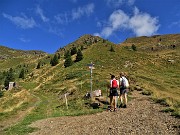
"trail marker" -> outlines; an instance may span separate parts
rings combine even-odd
[[[96,69],[94,68],[94,64],[92,62],[89,64],[86,65],[89,66],[90,72],[90,82],[91,94],[90,95],[92,99],[92,94],[93,96],[92,91],[92,69]]]

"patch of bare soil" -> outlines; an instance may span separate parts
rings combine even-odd
[[[72,135],[70,134],[77,135],[133,135],[146,135],[144,134],[153,135],[180,135],[180,119],[175,118],[166,113],[161,112],[163,106],[154,103],[150,100],[148,96],[144,96],[137,91],[134,91],[132,94],[133,99],[128,103],[128,108],[121,108],[116,112],[109,112],[103,111],[105,112],[90,115],[70,117],[51,118],[37,121],[31,124],[30,126],[39,128],[39,130],[30,134],[31,135]]]

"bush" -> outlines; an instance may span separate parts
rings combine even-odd
[[[112,45],[111,46],[110,51],[112,52],[116,52],[115,51]]]
[[[142,93],[144,95],[150,96],[152,93],[149,91],[144,90]]]
[[[0,91],[0,99],[3,95],[3,91]]]
[[[137,49],[135,45],[133,43],[131,47],[133,51],[137,51]]]
[[[40,69],[41,63],[42,62],[38,62],[38,64],[36,68],[36,69]]]

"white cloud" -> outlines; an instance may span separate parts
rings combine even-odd
[[[116,30],[120,28],[128,26],[127,25],[127,21],[128,23],[129,18],[122,10],[119,10],[115,11],[111,14],[109,18],[109,22],[113,30]]]
[[[95,33],[92,35],[96,36],[100,36],[98,37],[102,36],[98,33]]]
[[[53,26],[49,27],[48,32],[52,33],[58,36],[63,37],[63,35],[61,29],[60,29],[57,27],[51,27]]]
[[[158,20],[155,16],[154,18],[149,15],[150,14],[144,13],[140,13],[138,9],[136,8],[135,7],[134,16],[130,18],[129,23],[129,28],[133,30],[133,31],[136,35],[137,36],[149,36],[153,34],[157,31],[159,27],[158,22]]]
[[[109,37],[111,34],[112,36],[113,30],[111,27],[105,27],[102,31],[100,35],[104,36],[105,37]]]
[[[36,26],[37,26],[37,25],[33,18],[31,17],[32,18],[27,18],[27,16],[23,15],[21,16],[23,17],[18,16],[14,17],[10,15],[4,13],[2,14],[3,16],[4,17],[8,19],[12,22],[19,27],[23,29],[27,29],[32,28]]]
[[[44,22],[48,22],[49,20],[44,14],[42,9],[38,6],[36,8],[36,12],[40,17],[43,21]]]
[[[91,3],[84,6],[80,7],[79,7],[75,9],[72,9],[72,11],[64,12],[66,13],[61,13],[57,15],[54,16],[54,17],[57,22],[58,23],[62,24],[66,24],[73,21],[77,19],[79,19],[84,16],[88,16],[92,14],[94,11],[94,7],[95,7],[93,3]]]
[[[65,14],[59,14],[54,16],[55,20],[59,23],[62,24],[66,24],[70,22],[70,18],[68,13],[63,13]]]
[[[103,28],[99,35],[106,38],[110,36],[117,31],[124,29],[125,30],[131,30],[137,36],[149,36],[157,32],[158,28],[159,28],[158,19],[157,17],[152,17],[148,14],[147,13],[139,12],[139,10],[140,9],[136,8],[134,10],[134,15],[132,16],[128,16],[125,12],[121,10],[117,10],[115,11],[111,14],[107,23],[108,25],[104,27]]]
[[[89,16],[90,14],[94,12],[94,4],[92,3],[87,5],[86,5],[83,7],[78,7],[77,9],[73,9],[72,12],[72,18],[73,20],[78,19],[85,15]]]
[[[128,27],[129,16],[126,14],[121,10],[117,10],[113,12],[110,16],[107,24],[109,25],[105,27],[104,27],[99,35],[100,35],[107,38],[108,37],[114,33],[112,32],[114,32],[122,28],[124,28]]]

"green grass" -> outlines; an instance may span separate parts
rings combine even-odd
[[[19,82],[19,85],[23,87],[24,89],[31,90],[38,86],[38,84],[34,82]]]
[[[174,35],[166,36],[162,36],[152,37],[153,38],[142,37],[129,39],[124,43],[123,47],[119,46],[107,41],[103,43],[103,41],[97,42],[96,44],[86,45],[87,49],[82,51],[84,58],[82,61],[78,62],[67,68],[63,68],[63,57],[61,57],[60,62],[57,66],[53,67],[49,65],[50,58],[45,57],[38,60],[34,59],[35,61],[28,66],[29,74],[33,72],[34,76],[30,79],[18,80],[20,85],[31,92],[41,100],[34,103],[35,107],[32,113],[26,116],[23,121],[20,122],[16,125],[6,130],[7,135],[13,133],[20,134],[25,134],[37,130],[28,127],[29,124],[37,120],[51,117],[84,115],[103,111],[103,107],[97,110],[85,105],[90,103],[90,101],[85,101],[82,97],[88,92],[90,92],[90,70],[86,64],[93,62],[95,69],[93,69],[92,79],[93,83],[93,90],[100,89],[102,90],[102,94],[106,96],[107,86],[109,83],[110,77],[110,73],[119,76],[120,71],[127,72],[130,80],[130,85],[132,86],[138,85],[143,88],[142,94],[149,95],[153,98],[155,102],[168,106],[164,112],[169,112],[176,117],[180,117],[180,90],[179,92],[180,84],[179,82],[180,78],[180,62],[179,58],[180,50],[179,46],[175,49],[165,49],[152,52],[151,49],[152,45],[159,49],[160,47],[156,45],[159,37],[163,38],[162,45],[170,45],[172,41],[176,40],[178,45],[180,43],[178,35]],[[9,60],[0,64],[1,67],[8,68],[9,63],[12,67],[11,63],[23,61],[22,58]],[[66,93],[72,93],[68,98],[68,110],[66,107],[64,99],[59,99],[58,97]],[[39,60],[46,63],[39,69],[35,69],[35,64],[36,66]],[[77,41],[66,48],[67,49],[71,47],[77,43],[78,47],[83,43],[84,39],[81,41]],[[132,44],[133,42],[137,47],[137,51],[132,51],[130,48]],[[42,84],[40,88],[34,93],[32,92],[39,84]],[[170,59],[174,59],[175,63],[171,64],[167,62]],[[115,51],[116,52],[109,52],[112,45]],[[1,113],[3,117],[7,114]]]
[[[38,93],[38,95],[36,96],[40,97],[40,99],[41,101],[35,105],[35,109],[20,122],[17,124],[7,129],[5,129],[5,134],[9,135],[14,134],[22,135],[25,134],[30,133],[38,129],[30,127],[28,125],[35,121],[42,119],[54,117],[69,116],[75,116],[91,114],[104,111],[102,110],[104,109],[94,109],[85,107],[85,104],[84,104],[86,101],[79,99],[72,100],[71,97],[68,101],[68,110],[66,107],[64,99],[60,101],[55,96],[52,96],[53,94],[50,95],[46,93]]]

